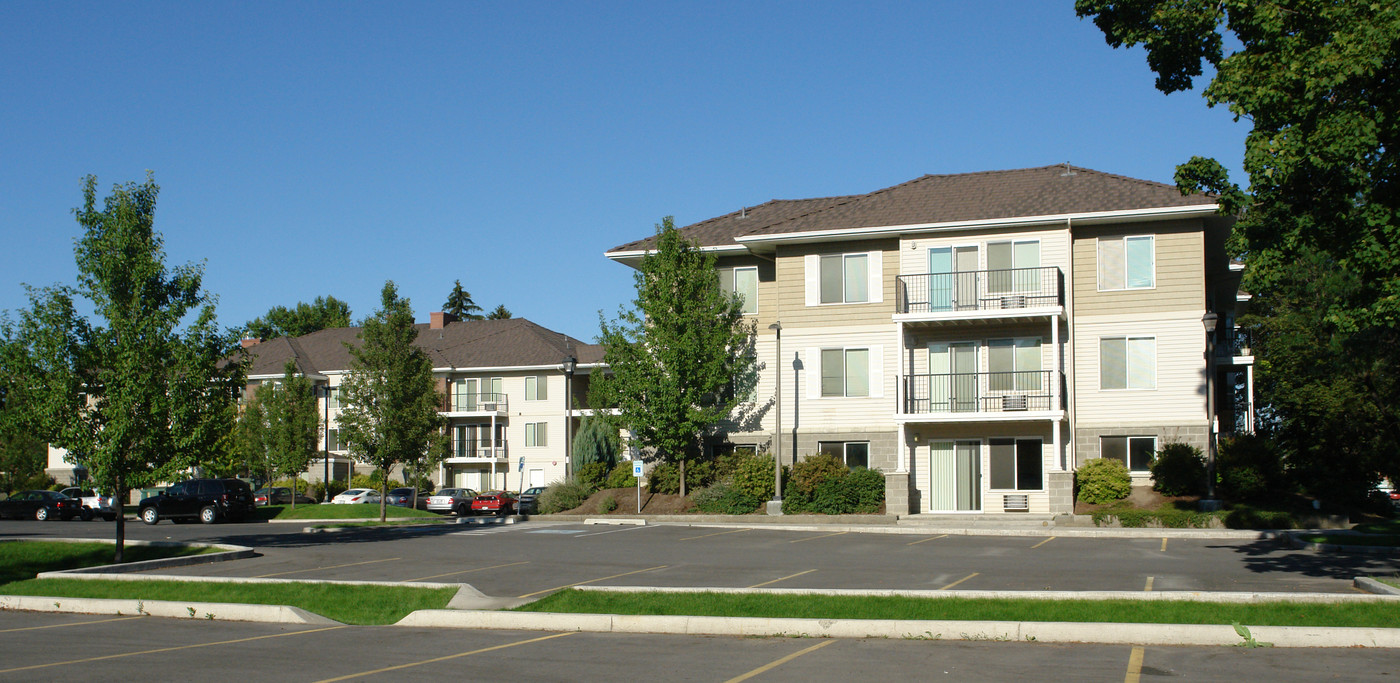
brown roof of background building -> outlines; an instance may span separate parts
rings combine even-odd
[[[733,245],[735,238],[859,228],[965,222],[1028,217],[1159,208],[1214,205],[1216,198],[1206,195],[1183,196],[1175,186],[1062,164],[1035,168],[946,175],[929,175],[863,195],[805,200],[775,200],[743,212],[737,212],[684,227],[683,233],[703,246]],[[649,248],[655,236],[618,247],[611,252],[633,251]]]

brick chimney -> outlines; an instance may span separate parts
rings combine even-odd
[[[259,338],[245,338],[240,340],[241,348],[246,349],[258,344],[263,340]]]
[[[432,312],[430,315],[430,329],[443,329],[447,324],[458,321],[456,316],[452,314],[444,312]]]

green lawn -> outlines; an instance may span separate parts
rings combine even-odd
[[[425,587],[286,583],[217,583],[156,580],[135,582],[128,581],[62,579],[34,579],[0,586],[0,591],[13,595],[79,598],[112,598],[156,601],[233,603],[295,606],[346,624],[367,625],[382,625],[395,623],[417,609],[444,609],[457,591],[453,588],[434,589]]]
[[[256,518],[263,519],[295,520],[300,519],[379,519],[380,513],[379,504],[301,504],[293,511],[290,506],[266,506],[257,509]],[[386,506],[386,517],[391,518],[425,518],[429,517],[440,518],[441,515],[417,509],[393,506]]]
[[[1335,533],[1326,531],[1298,536],[1304,542],[1342,545],[1394,547],[1400,546],[1400,519],[1393,519],[1382,522],[1376,522],[1356,525],[1352,531],[1361,533]]]
[[[1380,603],[1298,603],[1282,602],[1255,604],[1119,600],[1070,600],[892,597],[698,593],[627,593],[567,590],[515,609],[519,611],[609,614],[838,619],[1041,621],[1132,623],[1221,624],[1241,623],[1256,626],[1395,627],[1400,623],[1400,605]]]
[[[39,573],[113,564],[114,545],[104,543],[79,543],[14,541],[0,543],[0,592],[10,583],[34,578]],[[123,558],[128,562],[202,554],[222,551],[216,548],[196,547],[170,547],[135,545],[125,545]]]

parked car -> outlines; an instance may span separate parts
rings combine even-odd
[[[347,504],[376,503],[380,503],[380,496],[377,490],[357,488],[358,489],[350,489],[334,497],[331,502],[334,504]]]
[[[292,492],[290,487],[273,487],[271,488],[261,488],[253,493],[254,504],[258,506],[291,504],[292,498]],[[296,494],[296,504],[315,504],[317,501],[302,490],[298,490]]]
[[[400,507],[409,507],[415,505],[415,494],[414,489],[406,487],[391,489],[385,496],[385,504]],[[419,491],[416,496],[416,509],[426,509],[427,502],[429,495],[427,492]]]
[[[66,496],[58,492],[43,490],[19,491],[0,502],[0,518],[12,517],[18,519],[32,518],[41,522],[57,517],[65,521],[82,516],[82,502],[78,499]]]
[[[491,513],[502,515],[510,514],[515,507],[517,501],[514,497],[504,491],[498,491],[477,496],[471,503],[471,512],[476,513]]]
[[[546,487],[532,487],[521,493],[517,502],[517,509],[520,514],[534,514],[538,513],[538,497],[545,491]]]
[[[90,489],[83,489],[79,487],[69,487],[60,491],[61,494],[81,501],[83,507],[82,518],[86,521],[100,515],[105,521],[115,521],[116,513],[112,496],[102,494]]]
[[[196,519],[206,524],[224,520],[240,521],[254,511],[253,497],[249,484],[239,479],[226,478],[222,479],[193,479],[172,485],[159,494],[142,499],[138,505],[140,518],[145,524],[154,525],[164,518],[179,522]]]
[[[455,514],[459,516],[465,516],[471,513],[471,503],[478,494],[474,490],[467,488],[446,488],[438,490],[434,495],[429,497],[426,506],[427,511],[448,514]]]

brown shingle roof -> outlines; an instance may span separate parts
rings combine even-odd
[[[435,367],[449,367],[467,370],[473,368],[539,366],[559,364],[571,352],[580,364],[600,363],[604,354],[601,346],[586,343],[547,329],[525,319],[517,318],[502,320],[459,321],[450,323],[440,329],[432,329],[425,323],[417,325],[419,335],[415,343],[427,352]],[[360,328],[332,328],[293,338],[278,338],[252,346],[246,350],[251,358],[248,375],[280,375],[288,359],[296,360],[302,373],[320,373],[348,370],[352,357],[344,344],[358,345]]]
[[[1175,186],[1061,164],[1045,167],[946,175],[929,175],[863,195],[805,200],[776,200],[749,210],[747,219],[737,212],[681,228],[685,235],[705,246],[732,244],[735,238],[870,227],[931,224],[1157,208],[1214,205],[1215,197],[1202,195],[1182,196]],[[655,237],[619,246],[613,252],[645,249]]]

